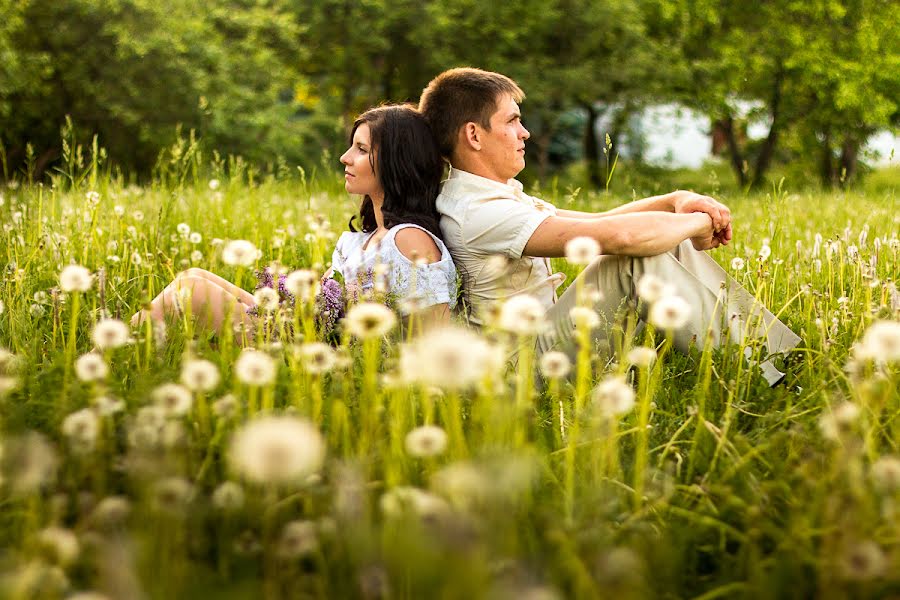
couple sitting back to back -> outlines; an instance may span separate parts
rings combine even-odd
[[[425,269],[425,276],[415,277],[416,305],[427,308],[431,322],[446,322],[455,297],[454,262],[464,275],[465,296],[471,304],[471,321],[479,324],[487,306],[515,294],[530,294],[542,303],[552,326],[537,338],[539,352],[553,348],[571,352],[574,347],[570,310],[576,306],[575,289],[588,286],[597,291],[594,308],[608,325],[624,301],[638,304],[637,282],[649,273],[673,286],[694,311],[686,325],[673,333],[677,349],[686,352],[692,343],[702,348],[710,331],[712,344],[760,340],[771,354],[790,351],[800,339],[727,274],[704,252],[730,242],[732,235],[730,210],[710,197],[683,191],[641,199],[602,213],[563,210],[526,194],[515,177],[525,166],[526,131],[518,106],[525,96],[516,83],[502,74],[462,67],[439,74],[424,90],[417,111],[407,106],[382,107],[367,112],[355,123],[351,148],[342,156],[348,192],[365,195],[362,207],[363,231],[343,234],[337,245],[332,268],[352,277],[367,262],[366,255],[378,243],[381,261],[389,267],[391,292],[400,296],[410,291],[411,269]],[[558,298],[556,292],[565,275],[552,272],[550,258],[564,256],[567,242],[579,237],[594,238],[604,253],[582,270],[580,286],[572,285]],[[771,386],[784,376],[767,359],[760,364],[764,376]],[[247,292],[236,294],[224,285],[213,291],[225,301],[247,302]],[[394,127],[376,126],[373,113],[398,118]],[[441,156],[451,164],[449,178],[440,186],[443,169]],[[608,328],[595,330],[596,341],[607,341]],[[216,285],[205,273],[186,276]],[[163,300],[150,313],[161,316]],[[244,309],[237,306],[238,318],[244,319]]]

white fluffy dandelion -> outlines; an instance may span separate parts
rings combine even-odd
[[[819,426],[822,433],[825,438],[833,441],[839,441],[842,435],[852,429],[859,417],[860,409],[858,405],[848,401],[849,402],[843,402],[833,407],[831,411],[823,413],[819,420]]]
[[[674,295],[661,298],[652,305],[648,315],[650,323],[661,329],[670,330],[680,329],[686,325],[691,313],[691,307],[684,299],[679,296]]]
[[[561,378],[567,376],[571,369],[571,361],[565,353],[557,351],[551,351],[543,354],[540,360],[540,370],[544,377],[551,378]]]
[[[379,505],[382,512],[387,519],[399,519],[411,514],[424,519],[440,518],[447,515],[451,512],[449,504],[442,498],[414,487],[408,486],[397,486],[384,493],[379,500]]]
[[[76,375],[81,381],[90,382],[101,380],[107,377],[109,369],[102,356],[96,353],[91,352],[80,356],[75,362],[75,371]]]
[[[883,320],[874,322],[866,331],[861,342],[861,358],[867,358],[883,364],[900,362],[900,322]]]
[[[280,558],[288,560],[300,558],[314,553],[319,548],[317,533],[316,522],[308,520],[296,520],[288,523],[284,526],[277,547],[277,553]]]
[[[194,487],[192,483],[181,477],[169,477],[156,482],[153,492],[154,492],[153,500],[156,508],[163,511],[176,513],[184,510],[193,499],[194,495]]]
[[[580,330],[592,331],[600,326],[600,318],[596,311],[588,307],[576,306],[571,309],[569,313],[570,318],[575,327]]]
[[[875,541],[867,540],[855,544],[848,548],[841,559],[841,569],[845,577],[852,580],[864,581],[879,578],[884,574],[888,566],[888,561],[882,548]]]
[[[226,419],[232,417],[237,412],[238,402],[235,396],[231,394],[226,394],[212,403],[212,410],[213,414],[220,418]]]
[[[485,379],[492,367],[492,347],[480,336],[466,329],[447,327],[433,329],[416,338],[412,343],[404,345],[401,349],[400,370],[403,381],[448,389],[466,389]]]
[[[731,269],[735,271],[742,271],[745,267],[745,263],[743,259],[739,257],[734,257],[731,262]]]
[[[657,276],[650,273],[647,273],[641,277],[637,285],[636,291],[640,299],[647,303],[652,304],[663,298],[674,294],[674,287],[667,283]]]
[[[173,383],[165,383],[154,389],[152,393],[152,397],[156,405],[168,416],[180,416],[185,414],[190,411],[193,401],[192,393],[185,387],[179,384]]]
[[[189,389],[193,391],[206,392],[214,390],[218,385],[221,379],[219,371],[215,364],[210,361],[203,359],[192,359],[184,362],[181,373],[181,382]]]
[[[274,380],[277,372],[277,367],[276,363],[272,357],[265,353],[257,350],[247,349],[242,352],[235,363],[234,368],[235,375],[243,383],[253,386],[263,386],[271,384]]]
[[[40,546],[50,553],[55,562],[61,565],[66,565],[70,564],[76,560],[80,553],[80,545],[76,536],[71,530],[58,527],[49,527],[42,530],[37,533],[37,540]]]
[[[213,506],[222,511],[227,512],[233,512],[241,509],[245,503],[245,493],[241,485],[231,481],[225,481],[214,490],[211,497]]]
[[[319,342],[313,342],[300,345],[295,348],[295,352],[302,368],[309,373],[316,375],[324,374],[334,368],[337,359],[334,350],[327,344]]]
[[[267,287],[261,287],[253,293],[254,300],[259,309],[265,312],[273,312],[279,307],[279,294],[275,289]]]
[[[657,353],[655,349],[647,347],[639,346],[630,350],[626,357],[629,364],[642,368],[649,368],[657,360]]]
[[[582,265],[587,265],[597,258],[600,254],[600,244],[594,239],[589,237],[581,236],[572,239],[567,242],[565,246],[565,254],[566,258],[570,263]]]
[[[85,408],[70,414],[63,421],[60,429],[69,441],[71,446],[77,450],[91,450],[95,447],[99,431],[99,421],[97,413],[93,409]]]
[[[245,240],[232,240],[225,245],[222,251],[222,259],[225,264],[233,266],[242,266],[246,267],[254,264],[258,257],[258,250],[254,244]]]
[[[220,181],[217,179],[212,179],[208,182],[208,186],[210,190],[214,191],[219,189],[220,185]]]
[[[608,417],[613,417],[625,414],[631,411],[635,402],[635,393],[633,389],[622,377],[617,376],[608,378],[596,386],[592,393],[593,401],[601,414]]]
[[[102,417],[110,416],[123,411],[125,407],[124,403],[121,399],[106,395],[100,395],[93,399],[93,404],[98,414]]]
[[[765,262],[770,256],[772,251],[769,245],[763,245],[760,249],[758,256],[760,262]]]
[[[126,345],[131,342],[130,329],[122,320],[108,318],[100,320],[95,326],[92,333],[92,338],[96,346],[101,350],[118,348]]]
[[[882,456],[872,464],[870,471],[870,477],[875,488],[886,494],[892,494],[900,490],[900,458],[893,456]]]
[[[446,433],[442,428],[432,425],[425,425],[409,431],[405,439],[405,446],[407,451],[411,456],[420,457],[430,457],[440,455],[446,450],[448,438]]]
[[[347,329],[350,334],[361,339],[379,338],[385,335],[395,326],[397,319],[394,313],[389,308],[382,304],[370,302],[362,302],[352,307],[348,312],[344,322]]]
[[[318,291],[319,279],[316,271],[309,269],[301,269],[292,272],[287,275],[284,282],[285,288],[301,302],[307,302],[312,300]]]
[[[526,336],[536,335],[544,331],[547,324],[544,306],[535,297],[525,294],[509,297],[501,306],[499,315],[498,326],[504,330],[517,335]]]
[[[228,453],[229,463],[236,472],[252,482],[262,484],[298,484],[321,469],[325,454],[325,443],[319,431],[307,420],[289,416],[270,416],[251,421],[236,432],[231,441]]]
[[[87,291],[91,288],[93,281],[93,277],[91,273],[87,268],[77,265],[68,265],[62,271],[60,275],[60,290],[67,292],[83,292]]]

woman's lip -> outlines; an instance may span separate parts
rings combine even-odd
[[[346,172],[345,173],[345,178],[354,177],[356,177],[353,174]]]

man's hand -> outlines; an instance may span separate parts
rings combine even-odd
[[[686,213],[701,212],[709,215],[713,223],[714,237],[717,242],[712,248],[728,244],[732,238],[731,213],[727,206],[710,197],[686,191],[677,191],[672,193],[674,212],[679,213]],[[694,242],[695,248],[698,242]]]

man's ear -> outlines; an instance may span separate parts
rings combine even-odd
[[[479,152],[481,149],[481,129],[475,122],[468,122],[461,128],[461,141],[468,147]]]

